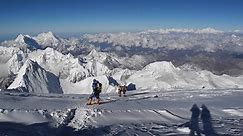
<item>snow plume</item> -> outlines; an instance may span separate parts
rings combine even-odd
[[[47,71],[41,67],[38,63],[33,61],[29,59],[25,63],[21,68],[19,71],[18,75],[14,81],[9,87],[8,89],[15,89],[15,88],[19,89],[23,91],[29,92],[40,93],[63,93],[60,85],[59,80],[55,75]]]

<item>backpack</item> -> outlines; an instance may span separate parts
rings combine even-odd
[[[99,83],[97,83],[97,93],[101,93],[102,89],[102,85],[99,81]]]

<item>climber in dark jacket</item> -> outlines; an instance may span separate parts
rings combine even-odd
[[[92,89],[93,91],[89,98],[87,103],[88,105],[92,104],[92,98],[95,97],[97,101],[97,105],[98,104],[100,103],[100,99],[99,95],[101,91],[102,87],[102,85],[98,80],[94,79],[93,78]]]

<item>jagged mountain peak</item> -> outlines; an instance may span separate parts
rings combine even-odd
[[[94,49],[92,50],[91,50],[89,54],[83,58],[86,60],[94,62],[98,62],[106,66],[110,69],[116,68],[120,66],[121,66],[120,62],[119,62],[117,57],[111,54],[109,54],[105,52],[98,52],[98,51]]]
[[[24,65],[27,69],[32,68],[37,68],[39,66],[37,62],[30,59],[27,59]]]
[[[85,58],[89,60],[93,60],[102,62],[103,61],[107,58],[108,55],[107,54],[103,52],[99,52],[95,49],[92,49],[90,52]]]
[[[35,38],[39,44],[46,45],[57,45],[59,42],[59,38],[54,34],[52,33],[54,32],[48,31],[50,32],[45,32],[38,34]]]
[[[98,51],[96,49],[92,49],[89,54],[90,55],[97,55],[98,53]]]
[[[15,40],[14,39],[13,43],[11,43],[7,46],[13,46],[23,48],[27,48],[31,50],[37,49],[41,49],[41,46],[36,42],[37,41],[30,36],[28,35],[19,34]]]
[[[24,42],[24,35],[20,34],[16,37],[15,42]]]
[[[12,84],[10,85],[8,89],[19,89],[22,91],[38,93],[63,93],[60,84],[59,79],[54,74],[47,71],[38,64],[37,62],[30,59],[27,59],[24,64],[19,71],[19,72],[16,78]]]
[[[28,39],[32,39],[33,38],[28,35],[19,34],[14,41],[17,42],[26,43],[24,42]]]

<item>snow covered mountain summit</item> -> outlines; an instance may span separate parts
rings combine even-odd
[[[41,45],[42,45],[49,46],[47,45],[51,46],[49,45],[56,46],[58,45],[60,41],[58,37],[57,37],[50,31],[48,32],[44,32],[37,35],[34,39]]]
[[[26,92],[43,93],[63,93],[63,91],[62,91],[58,77],[42,68],[38,63],[28,59],[19,71],[18,75],[14,81],[8,88],[9,89],[22,89],[20,90]]]
[[[2,43],[3,46],[10,47],[16,47],[21,49],[25,49],[26,51],[26,49],[33,50],[40,49],[42,48],[36,40],[28,35],[25,35],[19,34],[16,38],[15,40],[6,41]]]

